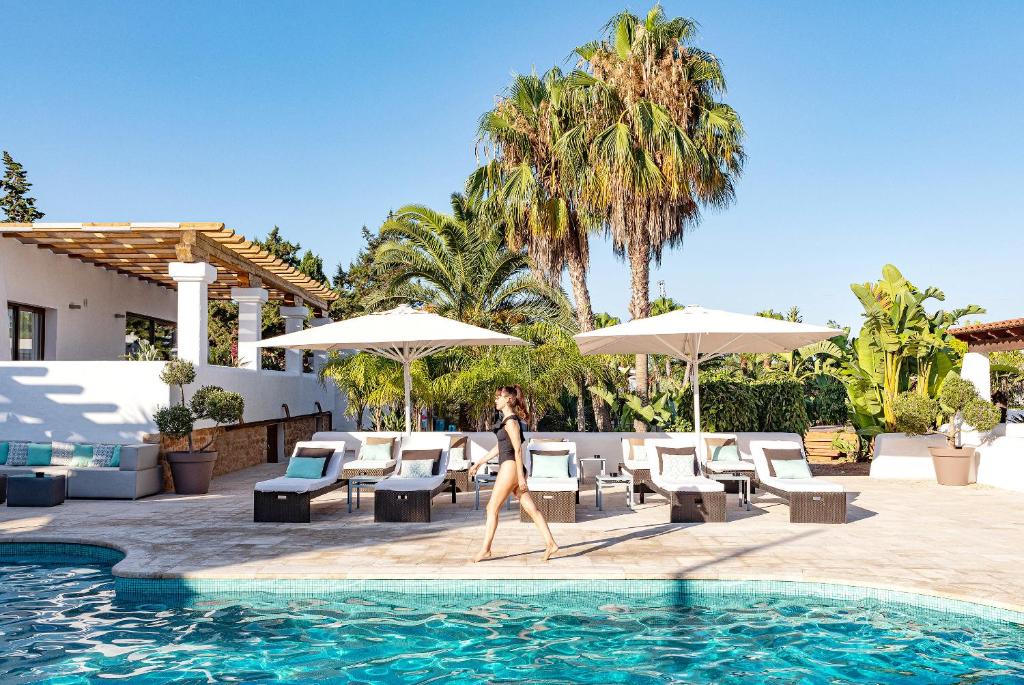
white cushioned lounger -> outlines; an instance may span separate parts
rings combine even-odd
[[[798,449],[803,453],[803,443],[793,440],[755,440],[750,442],[750,451],[754,461],[758,481],[769,492],[787,500],[790,508],[790,521],[797,523],[846,523],[846,489],[840,484],[816,477],[793,479],[788,479],[772,476],[764,449]]]
[[[345,464],[345,443],[341,441],[304,441],[296,444],[295,451],[302,447],[317,448],[328,448],[333,450],[327,465],[327,471],[323,477],[314,479],[294,478],[284,476],[259,482],[254,485],[254,522],[267,522],[310,523],[311,500],[340,487],[346,482],[340,478]]]
[[[695,473],[698,467],[696,453],[690,458],[688,472],[696,475],[681,477],[667,477],[662,473],[661,460],[658,456],[658,447],[695,447],[695,436],[688,436],[684,438],[664,439],[645,439],[644,446],[650,470],[650,482],[655,490],[667,498],[670,504],[670,522],[694,522],[699,521],[722,522],[726,520],[725,506],[726,502],[724,484]]]
[[[296,443],[295,452],[301,447],[316,448],[330,448],[334,450],[329,463],[326,475],[318,479],[292,478],[284,476],[256,483],[255,490],[261,492],[305,493],[314,491],[333,484],[338,481],[343,467],[345,455],[345,443],[321,441],[304,441]]]
[[[378,522],[430,522],[433,497],[448,488],[447,477],[450,437],[443,434],[413,434],[403,441],[394,473],[376,484],[374,500],[375,514],[374,520]],[[403,478],[396,475],[401,472],[403,455],[406,450],[418,450],[421,449],[441,449],[441,454],[436,475],[419,478]],[[455,496],[455,487],[453,482],[451,486],[454,502]]]

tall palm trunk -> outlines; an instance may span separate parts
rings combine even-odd
[[[632,295],[630,305],[630,314],[633,319],[642,319],[647,317],[649,312],[649,288],[650,250],[645,240],[635,239],[629,242],[628,250],[631,272],[631,285]],[[637,389],[637,395],[646,403],[648,396],[648,356],[644,354],[637,354],[635,358],[635,374]],[[634,431],[644,431],[649,430],[647,424],[639,418],[634,418]]]
[[[586,277],[588,267],[579,244],[571,240],[566,256],[566,265],[576,307],[576,313],[580,332],[588,332],[594,329],[592,304]],[[584,431],[585,422],[580,422],[579,417],[583,416],[585,397],[589,395],[595,418],[597,432],[607,432],[611,430],[611,418],[609,409],[605,402],[593,393],[585,392],[579,398],[578,421],[580,431]],[[570,216],[571,224],[570,229],[578,237],[582,229],[578,227],[578,220]],[[588,371],[585,381],[587,387],[593,386],[596,380]],[[580,239],[587,239],[584,234]]]

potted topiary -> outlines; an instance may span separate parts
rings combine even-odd
[[[897,429],[909,435],[944,434],[948,445],[929,447],[938,484],[962,486],[970,483],[975,454],[974,447],[963,447],[961,437],[962,428],[966,424],[980,432],[989,431],[997,425],[1000,417],[998,407],[980,398],[973,383],[954,374],[949,374],[944,381],[937,401],[914,392],[906,392],[897,397],[894,407]],[[944,433],[937,429],[943,417],[947,419]]]
[[[180,494],[204,494],[208,492],[217,456],[216,452],[207,450],[213,442],[212,438],[197,450],[194,445],[192,435],[196,421],[208,419],[219,425],[241,421],[244,410],[244,398],[238,393],[226,391],[217,386],[202,386],[193,395],[190,402],[186,404],[184,386],[196,381],[196,371],[194,365],[186,360],[176,359],[167,363],[160,376],[161,380],[169,386],[178,388],[181,400],[180,404],[159,408],[154,415],[154,420],[161,434],[174,439],[187,438],[188,450],[168,452],[165,456],[170,465],[175,491]]]

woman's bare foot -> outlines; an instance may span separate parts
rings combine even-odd
[[[474,558],[472,562],[477,563],[483,560],[491,558],[493,553],[489,550],[479,552]]]
[[[560,549],[558,545],[553,543],[546,548],[543,558],[543,561],[547,562],[552,556],[555,553]]]

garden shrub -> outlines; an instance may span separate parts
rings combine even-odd
[[[845,425],[850,417],[849,400],[845,385],[837,378],[825,375],[819,375],[808,378],[804,383],[805,405],[810,425]]]
[[[757,399],[749,381],[726,374],[711,372],[701,375],[700,395],[701,399],[701,416],[702,430],[709,432],[745,432],[758,430],[758,412]],[[692,388],[688,386],[679,401],[680,414],[675,422],[679,429],[689,425],[688,431],[693,429],[693,399]]]
[[[779,376],[770,376],[755,380],[751,385],[756,401],[758,417],[758,430],[765,432],[789,432],[803,435],[810,425],[804,399],[804,386],[791,376]]]
[[[919,393],[911,391],[907,391],[899,394],[894,400],[893,409],[896,429],[909,435],[923,435],[933,432],[938,412],[938,403],[934,400]]]

